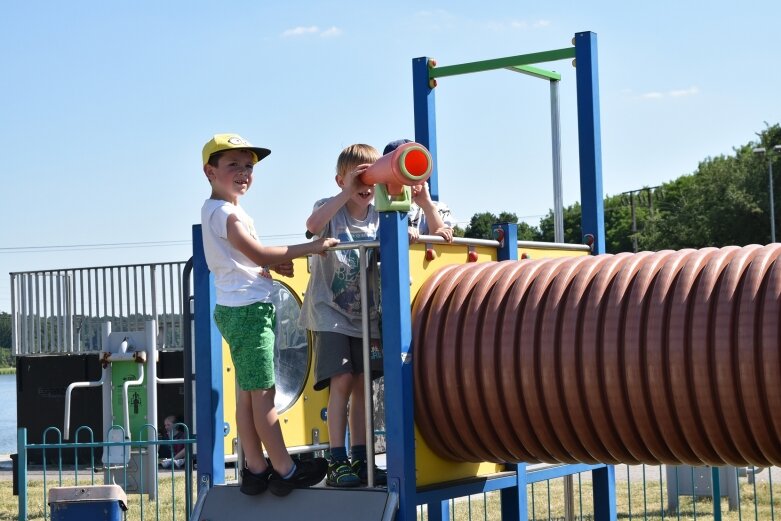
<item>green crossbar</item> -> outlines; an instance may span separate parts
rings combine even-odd
[[[534,64],[561,60],[575,57],[575,47],[571,47],[562,49],[494,59],[447,66],[429,68],[429,78],[437,78],[507,68],[551,79],[561,79],[557,73],[535,68],[527,68],[525,67]]]

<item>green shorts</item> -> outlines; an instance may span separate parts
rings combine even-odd
[[[259,302],[244,306],[234,307],[216,305],[214,312],[214,320],[222,336],[229,346],[238,384],[242,391],[274,388],[275,380],[274,366],[275,326],[275,310],[273,304]]]

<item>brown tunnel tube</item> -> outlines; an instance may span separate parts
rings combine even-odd
[[[660,464],[781,466],[781,244],[735,247],[471,264],[447,266],[427,279],[412,305],[416,423],[426,441],[439,456],[456,461]]]

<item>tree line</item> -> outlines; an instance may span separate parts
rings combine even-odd
[[[0,312],[0,368],[5,367],[14,366],[15,362],[14,358],[11,354],[11,347],[12,343],[11,332],[11,315],[4,312]]]
[[[685,175],[656,187],[644,187],[629,194],[609,195],[604,198],[605,240],[607,253],[631,252],[637,250],[656,251],[666,249],[699,248],[711,246],[720,247],[731,245],[766,244],[770,242],[770,199],[768,189],[768,159],[781,159],[781,154],[773,154],[773,147],[781,143],[781,125],[766,125],[766,129],[757,134],[758,139],[734,148],[734,154],[704,159],[693,173]],[[455,231],[459,236],[492,239],[491,225],[500,222],[518,223],[518,240],[554,241],[554,211],[550,210],[537,227],[519,221],[515,213],[503,212],[497,216],[489,212],[475,214],[466,229]],[[565,243],[582,243],[581,220],[581,205],[577,202],[563,209]],[[781,204],[781,182],[773,182],[774,200]],[[764,147],[767,155],[754,153],[756,147]],[[781,161],[778,161],[777,173],[781,173]]]

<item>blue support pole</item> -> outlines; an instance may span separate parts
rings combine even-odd
[[[616,492],[615,467],[611,464],[592,471],[593,486],[594,518],[597,521],[617,521]]]
[[[601,133],[598,78],[597,47],[597,35],[592,32],[582,32],[575,34],[577,103],[579,144],[580,181],[582,213],[581,226],[583,236],[592,235],[594,240],[592,250],[595,255],[605,253],[604,221],[601,152]]]
[[[720,468],[714,465],[711,469],[712,488],[713,510],[713,517],[714,521],[721,521],[722,517],[721,506],[720,477]]]
[[[439,201],[438,178],[438,166],[436,147],[435,95],[434,89],[430,88],[429,77],[428,57],[420,57],[412,60],[413,76],[413,92],[415,141],[425,146],[431,154],[433,162],[433,170],[428,180],[431,197],[435,201]]]
[[[27,432],[26,428],[17,428],[17,470],[17,475],[18,497],[18,519],[21,521],[27,521],[28,517],[27,510],[27,497],[28,493],[27,480]]]
[[[407,214],[395,211],[381,212],[379,234],[381,258],[382,314],[382,339],[384,355],[385,409],[394,413],[386,415],[386,430],[388,490],[399,494],[399,510],[396,520],[401,521],[414,521],[416,517],[415,443],[413,426],[414,414],[411,333],[409,254]]]
[[[497,252],[497,257],[499,261],[508,260],[518,260],[517,235],[517,224],[511,223],[500,223],[492,226],[494,237],[500,241],[500,246]]]
[[[196,418],[196,427],[198,451],[197,479],[199,491],[205,483],[210,487],[225,482],[225,470],[223,441],[224,435],[224,417],[222,396],[222,338],[213,321],[212,314],[216,301],[212,275],[208,269],[203,248],[201,225],[194,225],[192,233],[193,243],[193,275],[195,300],[194,319],[195,325],[194,340],[195,344]]]
[[[504,488],[500,491],[502,520],[509,521],[527,520],[526,464],[506,465],[507,470],[512,470],[516,472],[517,483],[514,487]],[[497,253],[497,260],[518,260],[517,235],[517,224],[511,223],[500,223],[493,226],[493,233],[500,243]]]
[[[527,481],[526,464],[523,463],[515,465],[507,465],[507,470],[515,470],[517,477],[517,485],[513,487],[502,489],[500,493],[501,499],[501,519],[504,521],[524,521],[528,519],[528,508],[527,503],[528,499],[527,492]]]
[[[441,500],[439,501],[431,502],[427,504],[427,515],[426,519],[429,521],[450,521],[450,515],[449,500]]]

